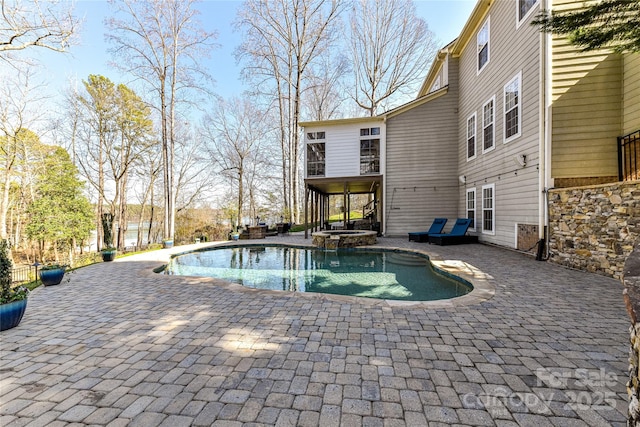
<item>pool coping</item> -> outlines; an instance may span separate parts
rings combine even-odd
[[[198,283],[212,283],[220,287],[233,291],[273,295],[284,297],[299,297],[314,300],[332,301],[370,306],[383,306],[405,308],[427,308],[438,309],[474,305],[490,300],[495,294],[496,288],[490,275],[467,263],[459,260],[444,260],[440,257],[428,251],[390,246],[380,246],[376,245],[360,246],[356,249],[372,250],[381,249],[389,251],[416,253],[427,257],[436,269],[459,277],[473,286],[473,290],[465,295],[444,300],[424,301],[406,301],[350,296],[322,293],[260,289],[252,288],[222,279],[197,276],[181,276],[161,275],[157,272],[165,266],[172,258],[183,254],[207,250],[214,247],[275,246],[296,247],[314,249],[319,249],[311,244],[301,243],[264,243],[253,240],[243,242],[235,241],[213,242],[182,246],[154,251],[157,256],[154,261],[161,263],[149,269],[149,273],[156,276],[170,278],[187,278]],[[128,259],[122,258],[122,262]]]

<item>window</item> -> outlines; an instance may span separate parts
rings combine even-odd
[[[476,143],[475,139],[476,135],[476,113],[474,112],[472,116],[467,119],[467,161],[474,159],[476,155]]]
[[[508,142],[520,136],[521,134],[521,113],[520,109],[521,103],[521,73],[520,73],[504,86],[504,143]]]
[[[516,0],[517,8],[517,13],[518,25],[525,19],[526,19],[530,12],[538,2],[538,0]]]
[[[482,232],[488,234],[495,234],[495,185],[493,184],[482,186]]]
[[[490,60],[489,50],[490,28],[490,22],[488,18],[487,20],[481,28],[477,35],[477,72],[480,73],[480,72]]]
[[[488,102],[484,104],[483,109],[483,121],[482,125],[483,131],[483,152],[487,152],[494,149],[494,113],[495,97],[492,97]]]
[[[308,133],[307,134],[307,139],[310,140],[314,140],[318,139],[321,140],[325,139],[325,132],[310,132]]]
[[[380,138],[368,138],[360,140],[360,175],[375,174],[380,172]],[[380,130],[379,126],[374,128],[360,129],[360,136],[363,137],[380,135]]]
[[[476,207],[475,209],[476,201],[475,199],[476,195],[476,188],[466,189],[466,208],[467,218],[472,220],[470,227],[471,231],[475,231],[475,221]]]
[[[370,128],[360,129],[360,136],[380,135],[380,128],[378,127],[374,127],[376,128]]]
[[[308,142],[306,146],[307,151],[306,155],[307,159],[307,176],[325,176],[325,142]],[[325,139],[325,132],[308,132],[306,135],[308,141],[316,141]]]
[[[325,176],[325,142],[321,143],[307,143],[307,176]]]

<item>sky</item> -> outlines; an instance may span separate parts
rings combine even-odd
[[[106,76],[115,83],[127,83],[127,76],[121,76],[114,68],[109,66],[110,56],[108,52],[109,45],[104,40],[105,30],[104,19],[109,13],[109,4],[104,0],[78,0],[75,5],[75,14],[83,19],[79,40],[80,44],[71,47],[69,54],[53,53],[42,51],[37,56],[46,70],[43,76],[53,97],[60,94],[72,84],[80,85],[82,80],[86,80],[89,74],[98,74]],[[214,92],[225,98],[242,95],[243,85],[239,78],[240,68],[236,63],[234,51],[241,41],[242,35],[233,29],[232,24],[235,18],[236,11],[243,3],[239,0],[205,0],[201,5],[201,22],[207,31],[215,31],[219,34],[216,42],[219,46],[212,54],[210,72],[215,80]],[[416,0],[417,15],[425,19],[439,46],[443,47],[458,36],[476,3],[476,0]]]

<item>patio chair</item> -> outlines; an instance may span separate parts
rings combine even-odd
[[[427,242],[430,234],[434,234],[441,233],[444,227],[447,222],[447,218],[435,218],[433,222],[428,231],[416,232],[409,233],[409,241],[423,242]]]
[[[428,238],[429,244],[433,243],[441,245],[448,245],[468,243],[474,243],[478,242],[478,236],[470,235],[466,234],[473,220],[469,219],[458,218],[453,228],[449,233],[437,234],[430,234]]]

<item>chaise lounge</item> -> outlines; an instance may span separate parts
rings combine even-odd
[[[428,231],[417,232],[409,233],[409,241],[423,242],[427,242],[429,235],[433,234],[442,233],[443,228],[447,222],[447,218],[435,218],[433,222]]]
[[[428,242],[442,245],[449,245],[469,243],[478,243],[478,236],[470,235],[466,234],[471,224],[472,220],[459,218],[453,228],[449,233],[439,234],[430,234],[428,237]]]

